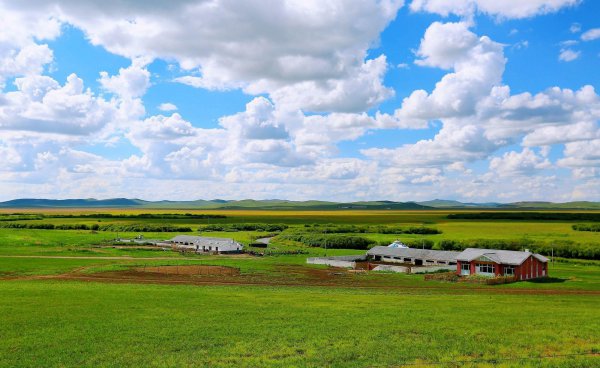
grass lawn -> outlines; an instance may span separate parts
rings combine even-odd
[[[364,254],[364,250],[310,248],[293,242],[274,239],[267,249],[277,255],[261,257],[197,255],[110,245],[116,233],[70,230],[0,229],[0,367],[42,367],[203,366],[348,367],[433,366],[531,367],[600,367],[600,261],[561,260],[549,266],[550,280],[492,286],[424,281],[423,276],[385,273],[352,274],[305,263],[309,256]],[[293,231],[312,223],[424,225],[444,231],[438,235],[357,234],[383,242],[399,239],[497,239],[570,240],[583,243],[600,243],[600,233],[574,232],[568,222],[484,221],[448,220],[444,211],[191,211],[226,214],[226,219],[211,219],[210,223],[288,223]],[[197,284],[137,284],[137,279],[113,280],[110,275],[133,273],[136,268],[169,265],[219,265],[240,268],[239,284],[224,286]],[[103,219],[103,223],[148,223],[190,226],[196,231],[206,220]],[[261,232],[206,232],[206,236],[231,237],[246,244]],[[96,223],[98,219],[54,218],[33,221],[61,224]],[[146,238],[169,239],[175,233],[143,233]],[[67,273],[81,276],[86,282],[65,279]],[[139,233],[118,233],[122,237],[134,237]],[[307,254],[281,254],[301,250]]]
[[[146,366],[153,367],[176,366],[273,366],[286,367],[293,366],[334,367],[395,366],[403,363],[448,362],[478,359],[514,359],[552,355],[587,353],[600,350],[598,296],[464,295],[441,295],[427,291],[407,294],[403,293],[331,288],[202,287],[35,281],[2,281],[0,286],[0,363],[2,367],[49,366]],[[598,356],[581,355],[572,357],[505,361],[505,366],[532,366],[590,367],[600,363]]]

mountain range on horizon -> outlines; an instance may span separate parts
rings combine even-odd
[[[119,198],[103,199],[45,199],[23,198],[0,202],[0,208],[123,208],[156,209],[238,209],[291,210],[342,210],[361,209],[384,210],[416,210],[439,209],[544,209],[576,209],[581,210],[600,209],[600,202],[579,201],[559,203],[536,201],[527,201],[507,203],[489,202],[480,203],[451,200],[437,199],[426,201],[413,201],[401,202],[381,200],[383,201],[376,201],[337,202],[316,200],[296,201],[276,199],[258,200],[249,199],[239,200],[225,200],[221,199],[184,201],[171,201],[167,200],[149,201],[138,199]]]

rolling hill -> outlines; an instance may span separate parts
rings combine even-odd
[[[589,210],[600,209],[600,202],[591,202],[585,201],[560,203],[542,202],[486,203],[475,203],[438,199],[420,202],[368,201],[346,202],[335,202],[311,200],[307,201],[295,201],[275,199],[269,200],[255,200],[251,199],[237,200],[225,200],[221,199],[209,200],[179,201],[147,201],[139,199],[116,198],[105,199],[17,199],[0,202],[0,208],[111,208],[164,209],[228,209],[233,210],[242,209],[283,210],[356,210],[362,209],[375,210],[417,210],[450,209],[462,209],[549,210]]]

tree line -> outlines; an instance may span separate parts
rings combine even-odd
[[[94,224],[90,225],[84,224],[62,224],[40,223],[1,223],[0,228],[32,229],[55,230],[80,230],[101,231],[124,232],[192,232],[193,230],[189,227],[184,227],[168,225],[144,224],[129,224],[125,225],[109,224]]]
[[[546,212],[482,212],[480,213],[456,213],[447,215],[447,219],[479,220],[545,220],[568,221],[600,221],[600,213],[583,213],[561,212],[554,213]]]

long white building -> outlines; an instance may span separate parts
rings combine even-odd
[[[173,246],[180,249],[192,250],[198,253],[240,253],[243,249],[243,245],[230,238],[219,238],[184,235],[178,235],[171,239],[170,241]]]

